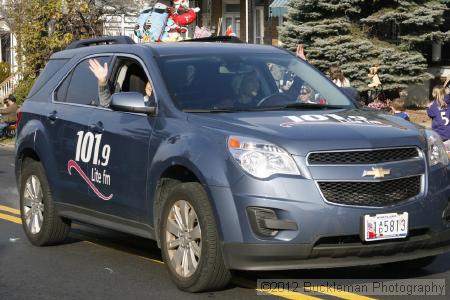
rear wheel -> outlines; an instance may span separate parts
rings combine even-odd
[[[230,271],[226,268],[223,258],[216,226],[212,209],[206,193],[200,183],[181,183],[174,187],[163,207],[162,216],[162,225],[160,230],[162,254],[164,261],[168,267],[172,279],[179,288],[186,291],[195,292],[220,289],[227,285],[231,278]]]
[[[65,240],[70,230],[70,221],[59,217],[56,212],[46,176],[43,168],[40,162],[28,159],[23,163],[21,178],[20,203],[22,224],[25,232],[32,245],[41,246],[60,243]]]

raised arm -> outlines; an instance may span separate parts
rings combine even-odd
[[[109,90],[109,88],[107,84],[108,64],[106,63],[105,62],[103,66],[95,59],[91,59],[87,62],[89,63],[89,68],[96,78],[97,78],[98,82],[98,91],[100,106],[107,107],[108,107],[111,101],[111,94]]]
[[[107,80],[108,66],[106,62],[105,61],[104,66],[100,66],[102,65],[95,59],[89,59],[88,64],[89,62],[89,68],[96,78],[97,78],[99,85],[105,85],[107,84]]]
[[[304,53],[304,48],[302,44],[297,45],[296,56],[306,61],[307,61],[307,59]]]
[[[449,85],[450,79],[450,75],[448,75],[446,80],[443,86],[445,87],[443,88],[447,87],[448,83]]]

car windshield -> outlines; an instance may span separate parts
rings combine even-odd
[[[306,107],[353,107],[352,102],[330,81],[324,78],[322,74],[306,63],[290,54],[254,54],[250,55],[232,54],[197,55],[172,56],[161,59],[160,66],[169,92],[178,108],[187,111],[219,111],[288,109]]]

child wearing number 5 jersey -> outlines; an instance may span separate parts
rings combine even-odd
[[[442,140],[447,148],[447,151],[450,155],[450,95],[445,95],[445,91],[444,86],[437,85],[433,88],[432,95],[434,100],[429,106],[427,110],[427,114],[432,120],[432,129],[441,136]]]

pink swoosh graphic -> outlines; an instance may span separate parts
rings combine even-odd
[[[97,196],[103,200],[107,201],[111,199],[113,197],[113,193],[108,196],[103,195],[95,186],[90,180],[88,177],[76,162],[72,160],[69,160],[67,166],[68,173],[71,175],[71,169],[74,168],[85,181]]]

